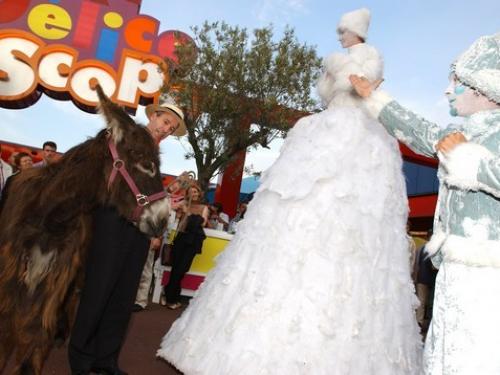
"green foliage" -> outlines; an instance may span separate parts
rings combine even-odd
[[[176,91],[177,101],[185,109],[189,143],[193,151],[187,154],[188,158],[195,157],[200,183],[206,188],[211,177],[224,168],[240,151],[259,145],[266,147],[272,139],[283,134],[300,115],[299,111],[304,114],[314,109],[316,104],[310,94],[320,70],[320,61],[314,48],[298,42],[292,29],[286,28],[281,40],[275,41],[271,27],[255,29],[251,38],[246,29],[231,26],[223,22],[205,23],[200,27],[193,27],[192,32],[196,45],[196,54],[191,44],[177,47],[179,64],[171,67],[169,85],[164,89],[169,92],[172,86],[181,88]]]

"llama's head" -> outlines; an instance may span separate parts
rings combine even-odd
[[[121,107],[110,101],[99,86],[95,87],[100,101],[99,110],[104,117],[107,125],[109,154],[109,160],[105,164],[104,172],[108,187],[107,204],[115,206],[122,215],[132,219],[143,233],[155,237],[161,236],[166,229],[170,207],[169,201],[164,192],[160,170],[159,149],[148,130],[143,126],[137,124]]]

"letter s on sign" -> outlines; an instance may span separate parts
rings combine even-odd
[[[23,98],[29,95],[35,90],[37,85],[36,68],[36,59],[34,57],[40,48],[45,44],[40,39],[33,37],[17,37],[9,34],[8,29],[4,32],[0,32],[0,71],[4,72],[6,76],[3,80],[0,80],[0,101],[7,97],[10,101],[19,98]],[[30,61],[24,61],[16,57],[15,54],[25,55]]]

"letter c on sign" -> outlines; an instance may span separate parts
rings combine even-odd
[[[125,29],[125,39],[128,45],[134,49],[139,51],[146,52],[150,52],[153,45],[153,39],[157,34],[159,23],[159,21],[151,17],[145,16],[141,16],[133,19],[129,21]],[[145,34],[151,35],[149,39],[144,38]]]

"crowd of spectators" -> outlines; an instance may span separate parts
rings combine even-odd
[[[16,193],[14,192],[10,192],[12,183],[17,179],[19,175],[30,169],[34,167],[33,160],[30,154],[23,152],[18,152],[12,153],[9,159],[9,163],[5,162],[1,157],[2,150],[0,145],[0,211],[3,206],[4,202],[9,194]]]
[[[1,157],[2,153],[2,146],[0,143],[0,195],[6,189],[10,179],[11,182],[17,175],[23,171],[36,167],[36,168],[46,166],[53,163],[57,160],[57,146],[55,142],[51,141],[46,141],[42,147],[42,159],[40,162],[34,163],[31,155],[25,152],[12,152],[9,157],[7,162]]]

